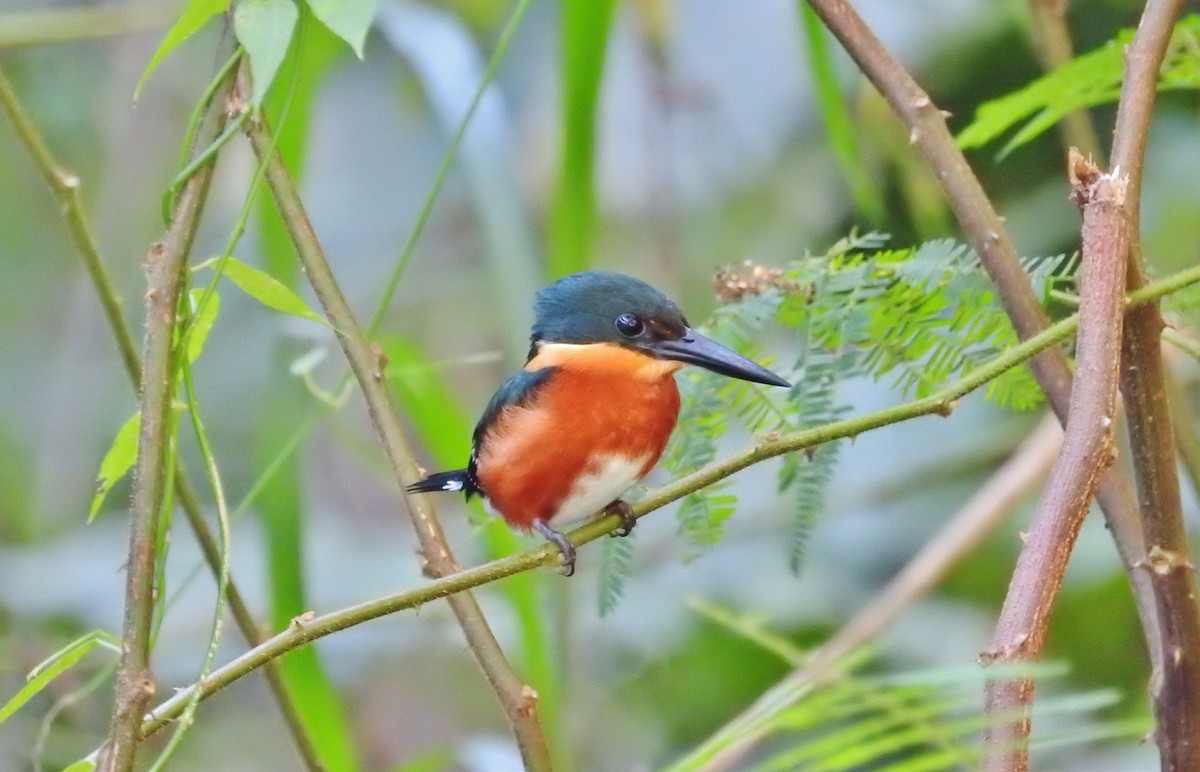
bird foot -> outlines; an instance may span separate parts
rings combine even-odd
[[[536,519],[533,523],[533,528],[548,541],[554,544],[559,550],[561,554],[561,563],[559,571],[563,576],[570,577],[574,573],[576,557],[576,548],[566,535],[552,528],[544,520]]]
[[[622,500],[617,499],[607,506],[604,511],[604,515],[613,514],[618,515],[621,520],[621,529],[609,533],[610,537],[624,537],[630,535],[637,521],[630,504]]]

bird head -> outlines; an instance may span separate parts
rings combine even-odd
[[[676,304],[660,292],[644,282],[622,274],[604,271],[587,271],[569,275],[544,288],[535,299],[531,357],[535,355],[540,343],[615,344],[651,357],[696,365],[726,376],[769,385],[789,386],[788,382],[758,364],[693,330]]]

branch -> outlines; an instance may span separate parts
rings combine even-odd
[[[171,23],[176,12],[174,8],[155,2],[135,2],[118,5],[87,6],[83,5],[45,10],[16,12],[0,15],[0,49],[45,45],[127,35],[165,27]]]
[[[864,432],[917,417],[950,414],[960,398],[1047,348],[1068,339],[1078,327],[1079,314],[1067,317],[1034,338],[1014,346],[960,380],[927,397],[870,414],[763,440],[738,454],[716,462],[647,494],[632,507],[634,517],[639,518],[759,462],[841,438],[853,438]],[[538,567],[556,564],[560,556],[556,547],[546,544],[435,580],[419,588],[384,597],[307,620],[297,619],[287,630],[218,669],[199,685],[194,684],[155,707],[143,727],[145,736],[159,730],[183,712],[195,689],[200,688],[205,699],[272,659],[332,633],[384,616],[470,590]],[[1200,281],[1200,265],[1180,272],[1129,295],[1125,302],[1130,309]],[[612,533],[624,524],[618,515],[608,515],[591,521],[566,534],[579,547]]]
[[[115,339],[132,387],[136,394],[141,371],[141,362],[131,330],[124,316],[121,302],[110,279],[94,233],[80,197],[79,179],[57,163],[2,70],[0,70],[0,106],[5,110],[61,207],[70,233],[82,257],[102,306],[106,320]],[[174,470],[175,494],[195,535],[205,559],[214,575],[219,574],[221,562],[220,549],[203,516],[198,497],[182,465],[177,463]],[[287,688],[277,664],[273,663],[266,671],[266,678],[286,724],[307,767],[311,770],[320,769],[323,765]],[[253,647],[262,643],[266,638],[231,577],[227,585],[226,597],[232,614],[246,641]]]
[[[1200,441],[1195,430],[1196,416],[1193,407],[1189,388],[1180,381],[1179,365],[1183,355],[1176,352],[1168,355],[1168,368],[1164,373],[1169,405],[1175,430],[1175,443],[1182,465],[1190,480],[1195,493],[1200,494]],[[1163,337],[1166,341],[1168,331],[1164,331]]]
[[[1076,374],[1062,451],[1055,464],[1020,554],[990,647],[980,658],[986,663],[1030,662],[1040,657],[1053,604],[1077,536],[1099,481],[1116,456],[1114,442],[1120,358],[1121,312],[1128,238],[1125,204],[1126,180],[1114,174],[1103,174],[1074,150],[1071,155],[1072,198],[1083,207],[1080,330],[1077,341]],[[990,771],[1025,770],[1028,765],[1029,712],[1034,688],[1032,678],[989,680],[985,708],[991,718],[983,738],[992,748],[983,765]],[[1013,722],[997,722],[998,716],[1022,716]]]
[[[1154,588],[1162,634],[1159,668],[1151,685],[1157,737],[1164,770],[1190,770],[1200,768],[1200,613],[1196,601],[1197,588],[1182,513],[1171,416],[1167,400],[1160,337],[1164,323],[1157,304],[1149,304],[1129,316],[1122,341],[1121,388],[1125,403],[1147,555],[1148,576]],[[1112,156],[1113,164],[1129,175],[1129,216],[1128,287],[1134,290],[1147,282],[1140,254],[1140,200],[1145,146],[1157,87],[1158,72],[1182,3],[1178,0],[1149,0],[1126,56],[1126,68],[1117,115]]]
[[[946,126],[945,116],[898,61],[883,46],[846,0],[807,0],[909,129],[911,140],[934,171],[962,227],[997,289],[997,294],[1021,339],[1028,339],[1047,327],[1048,319],[1019,260],[1016,250],[1005,230],[1004,225]],[[1154,589],[1145,573],[1137,568],[1146,556],[1136,503],[1126,477],[1115,469],[1106,476],[1099,489],[1099,501],[1132,586],[1141,624],[1153,659],[1160,648]],[[1064,353],[1055,348],[1032,360],[1030,367],[1056,415],[1064,422],[1069,411],[1071,376]]]
[[[102,772],[126,772],[133,768],[141,721],[155,692],[155,683],[149,668],[150,641],[155,603],[155,568],[160,517],[165,501],[168,447],[171,443],[172,403],[176,388],[172,353],[177,324],[177,311],[187,260],[211,182],[213,163],[202,165],[183,185],[164,240],[151,246],[147,260],[146,335],[143,349],[140,394],[141,424],[135,470],[121,659],[116,682],[115,701],[108,746],[99,767]],[[206,108],[204,118],[195,135],[190,152],[194,158],[218,136],[226,118],[225,98],[230,81],[226,79]],[[232,35],[226,28],[221,49],[230,48]]]
[[[865,605],[800,666],[771,687],[678,765],[714,771],[740,768],[743,757],[771,730],[770,720],[782,707],[795,703],[807,687],[823,678],[837,661],[884,631],[903,611],[934,588],[941,579],[987,537],[1046,476],[1062,444],[1062,430],[1054,416],[1047,416],[975,494],[908,562],[869,603]]]
[[[1033,21],[1031,34],[1036,54],[1044,70],[1050,73],[1069,63],[1074,57],[1074,50],[1066,20],[1069,0],[1029,0]],[[1102,162],[1102,152],[1096,130],[1085,107],[1067,113],[1058,126],[1065,148],[1076,147],[1084,156],[1094,158],[1098,164]]]
[[[275,152],[273,136],[261,116],[253,116],[244,128],[259,159],[268,158],[266,178],[274,199],[298,253],[303,269],[337,336],[366,401],[370,417],[384,449],[394,477],[401,488],[422,478],[392,401],[392,395],[382,374],[386,364],[379,347],[368,343],[333,274],[309,220],[298,191],[281,157]],[[545,770],[550,768],[549,750],[538,716],[536,692],[520,679],[506,658],[474,597],[464,592],[448,599],[472,650],[503,707],[513,731],[527,769]],[[442,577],[460,570],[451,553],[435,511],[426,495],[407,496],[409,512],[420,543],[424,570],[432,577]],[[244,66],[239,69],[239,93],[248,94]]]
[[[141,363],[133,337],[125,320],[121,301],[108,274],[95,237],[80,199],[80,180],[74,173],[58,164],[26,111],[7,76],[0,69],[0,105],[7,114],[21,142],[29,150],[38,169],[60,206],[71,236],[84,260],[84,264],[96,289],[106,318],[114,333],[126,372],[136,386],[141,375]]]

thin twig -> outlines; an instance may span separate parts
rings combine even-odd
[[[184,185],[164,240],[151,246],[147,261],[146,325],[140,393],[141,422],[135,471],[121,659],[116,681],[115,702],[108,744],[99,766],[102,772],[126,772],[132,769],[140,736],[141,720],[157,688],[149,668],[150,640],[155,604],[155,570],[160,514],[167,498],[165,482],[170,470],[167,462],[175,383],[173,353],[178,304],[188,257],[207,196],[214,166],[205,165]],[[191,152],[201,152],[220,132],[226,118],[227,87],[218,91],[206,110],[204,124],[196,135]],[[226,29],[223,48],[231,47],[231,36]]]
[[[134,2],[122,4],[90,5],[77,4],[73,6],[44,10],[13,12],[0,15],[0,49],[35,46],[133,34],[168,26],[177,12],[174,8],[155,2]]]
[[[1167,391],[1167,397],[1172,415],[1175,432],[1175,443],[1182,465],[1190,480],[1195,493],[1200,494],[1200,440],[1196,432],[1196,413],[1187,388],[1180,380],[1178,365],[1182,359],[1182,355],[1177,353],[1172,356],[1169,352],[1168,357],[1168,367],[1164,374],[1164,381]]]
[[[1069,0],[1029,0],[1033,21],[1031,33],[1036,55],[1047,73],[1055,71],[1070,62],[1074,57],[1074,50],[1066,20]],[[1103,165],[1103,157],[1097,132],[1085,107],[1067,113],[1059,123],[1059,129],[1065,148],[1075,147],[1086,156],[1093,158],[1098,165]]]
[[[802,666],[792,671],[711,736],[710,740],[689,755],[708,771],[737,769],[744,757],[765,735],[769,718],[794,701],[806,686],[822,678],[838,660],[879,635],[907,608],[931,591],[944,576],[991,534],[1045,478],[1062,444],[1063,432],[1055,416],[1047,416],[973,496],[868,603],[816,650]]]
[[[4,108],[51,190],[58,200],[70,232],[91,278],[109,327],[115,339],[132,387],[137,392],[141,369],[141,360],[120,300],[110,280],[87,214],[79,195],[80,187],[78,178],[57,163],[2,70],[0,70],[0,107]],[[214,575],[219,574],[221,566],[220,549],[203,515],[199,499],[182,466],[177,464],[174,471],[175,495],[195,535],[204,557]],[[277,666],[274,662],[265,673],[270,688],[306,767],[311,770],[322,769],[323,765]],[[226,594],[231,613],[246,640],[252,647],[261,644],[265,636],[231,577]]]
[[[1114,459],[1122,306],[1128,236],[1125,203],[1126,179],[1114,174],[1103,174],[1075,150],[1071,155],[1072,196],[1083,208],[1083,224],[1079,335],[1077,339],[1076,372],[1063,446],[1039,503],[1013,575],[992,642],[981,658],[988,663],[1030,662],[1039,658],[1047,632],[1050,612],[1078,534],[1099,481]],[[983,738],[991,747],[983,767],[996,772],[1028,769],[1028,739],[1034,682],[1027,678],[989,680],[985,709],[992,718],[1020,714],[1021,720],[989,723]]]
[[[141,374],[141,365],[135,341],[124,316],[122,303],[107,272],[98,244],[80,199],[80,179],[76,174],[58,164],[4,72],[0,69],[0,103],[13,125],[22,144],[28,149],[45,181],[57,200],[67,224],[70,235],[84,260],[85,267],[94,284],[106,318],[114,333],[126,372],[136,386]]]
[[[1151,685],[1156,730],[1163,770],[1194,770],[1200,768],[1200,610],[1196,603],[1197,586],[1183,519],[1171,414],[1167,401],[1160,335],[1165,325],[1157,304],[1150,303],[1128,317],[1122,341],[1121,389],[1125,403],[1147,555],[1148,576],[1154,588],[1162,636],[1160,661]],[[1126,64],[1115,128],[1112,156],[1113,167],[1130,176],[1128,207],[1130,242],[1128,254],[1128,287],[1134,290],[1147,282],[1140,252],[1140,203],[1145,151],[1160,66],[1182,5],[1181,0],[1148,0],[1137,31],[1126,52]]]
[[[268,157],[267,181],[279,211],[296,248],[306,275],[336,333],[364,396],[372,422],[378,434],[394,476],[401,488],[422,477],[396,412],[383,373],[387,363],[380,349],[367,341],[336,280],[314,232],[298,192],[281,157],[272,150],[272,133],[259,115],[246,122],[246,133],[260,158]],[[505,656],[474,597],[465,592],[448,599],[471,648],[502,705],[527,768],[537,770],[550,769],[549,751],[538,716],[536,692],[519,678]],[[421,545],[425,571],[438,578],[459,571],[433,507],[425,495],[408,496],[409,513]],[[244,66],[239,81],[240,93],[248,93]]]
[[[963,230],[975,248],[1020,339],[1028,339],[1046,327],[1048,319],[1019,260],[1018,254],[1003,224],[946,125],[945,117],[902,65],[893,57],[845,0],[807,0],[909,129],[911,140],[934,171]],[[1152,659],[1160,650],[1156,602],[1149,578],[1138,567],[1146,555],[1136,503],[1127,478],[1114,468],[1103,480],[1097,496],[1130,581],[1143,631]],[[1071,389],[1071,374],[1063,351],[1053,349],[1034,359],[1029,366],[1061,422],[1068,414]]]
[[[851,438],[880,427],[923,416],[949,414],[962,397],[1047,348],[1065,340],[1077,330],[1079,316],[1073,314],[1034,338],[1012,347],[958,381],[925,398],[861,416],[764,440],[733,456],[714,463],[647,494],[632,507],[637,519],[764,460],[843,438]],[[142,728],[146,736],[159,730],[182,712],[196,687],[207,698],[272,659],[329,634],[384,616],[443,598],[543,566],[556,564],[560,556],[556,547],[546,544],[435,580],[419,588],[372,600],[307,620],[298,619],[285,631],[213,672],[202,684],[189,686],[156,707]],[[1126,297],[1127,309],[1200,282],[1200,267],[1193,267],[1154,283]],[[621,517],[612,515],[595,519],[566,534],[576,546],[583,546],[622,527]]]

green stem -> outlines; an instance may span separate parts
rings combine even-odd
[[[198,687],[205,699],[262,665],[290,651],[325,636],[389,614],[410,609],[543,566],[554,566],[560,557],[556,546],[546,544],[432,581],[421,587],[372,600],[302,622],[297,619],[287,630],[213,672],[207,680],[183,690],[154,709],[142,729],[146,736],[159,730],[180,714]],[[958,399],[1046,349],[1067,339],[1078,327],[1079,318],[1077,314],[1056,323],[1029,340],[1012,347],[958,381],[925,398],[866,415],[792,433],[758,443],[736,455],[714,463],[646,495],[633,506],[634,515],[639,518],[761,461],[833,440],[853,437],[870,430],[929,414],[947,415],[953,410]],[[1126,309],[1137,307],[1200,280],[1200,265],[1146,286],[1127,296]],[[618,516],[612,515],[592,520],[566,534],[576,546],[582,546],[616,530],[622,523]]]
[[[69,229],[91,278],[111,332],[116,340],[131,386],[137,391],[141,370],[141,361],[131,329],[122,311],[122,304],[108,275],[105,264],[80,197],[78,180],[58,165],[4,74],[0,70],[0,103],[17,129],[18,137],[30,152],[47,183],[58,199]],[[174,471],[176,497],[197,539],[205,561],[215,576],[221,573],[221,550],[204,519],[198,496],[180,465]],[[295,705],[283,681],[276,663],[266,670],[267,681],[300,754],[309,770],[321,769],[322,765],[311,740],[299,719]],[[234,619],[247,642],[252,646],[261,644],[265,638],[257,621],[231,577],[228,585],[227,600]],[[219,81],[215,81],[197,107],[197,115],[211,98]]]
[[[313,229],[298,190],[280,156],[274,150],[273,133],[257,115],[246,125],[246,132],[259,159],[268,159],[267,182],[296,249],[305,273],[333,327],[365,399],[370,417],[382,444],[394,477],[400,488],[422,477],[393,404],[391,392],[383,375],[385,367],[379,347],[369,343],[338,284]],[[546,740],[539,721],[536,695],[513,671],[474,597],[468,594],[454,596],[449,602],[470,646],[502,704],[514,732],[527,768],[546,771],[551,767]],[[421,544],[427,571],[434,576],[443,576],[458,570],[435,511],[426,495],[409,496],[409,513]],[[244,77],[239,77],[239,90],[249,93]]]
[[[176,380],[172,353],[177,329],[177,310],[188,258],[211,182],[213,167],[211,163],[198,170],[183,187],[164,240],[151,246],[147,264],[146,335],[142,359],[140,410],[142,416],[134,481],[122,648],[108,748],[99,768],[105,772],[126,772],[132,770],[140,735],[139,726],[156,689],[149,666],[150,642],[155,606],[155,574],[161,507],[167,493],[166,486],[172,467],[167,464]],[[221,133],[225,117],[224,91],[218,91],[207,107],[205,122],[196,135],[192,151],[198,153]],[[225,33],[226,45],[232,36],[227,28]]]
[[[175,9],[158,2],[136,2],[117,5],[112,4],[92,6],[78,5],[57,9],[0,14],[0,49],[43,45],[126,35],[168,26],[173,19]]]

